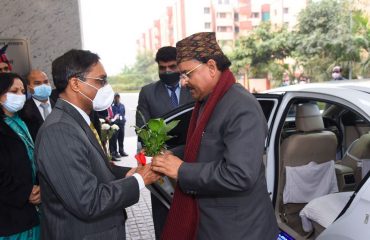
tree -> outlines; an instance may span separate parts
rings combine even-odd
[[[251,32],[248,36],[241,38],[236,42],[236,46],[233,51],[229,56],[232,63],[232,71],[239,74],[246,74],[250,77],[266,77],[269,75],[276,79],[281,79],[283,73],[288,66],[282,61],[290,55],[295,45],[293,35],[284,28],[277,31],[272,31],[270,24],[266,23],[261,25]]]
[[[147,84],[156,80],[157,78],[157,66],[154,60],[153,54],[150,52],[143,52],[137,54],[135,64],[131,67],[125,66],[121,73],[117,75],[110,77],[110,82],[116,91],[134,90],[138,90],[143,86]]]
[[[357,10],[352,9],[351,1],[345,0],[323,0],[315,2],[311,1],[306,8],[300,13],[298,18],[297,45],[293,56],[300,64],[304,66],[306,72],[315,77],[317,81],[326,80],[330,78],[329,73],[334,65],[341,65],[346,71],[354,63],[360,64],[363,60],[363,51],[368,52],[369,39],[367,22],[366,22],[362,12]]]

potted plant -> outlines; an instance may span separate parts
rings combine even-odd
[[[163,153],[167,149],[166,142],[173,137],[168,134],[171,130],[177,126],[180,120],[176,120],[166,123],[162,118],[157,118],[155,119],[150,119],[144,126],[140,128],[135,126],[136,131],[143,145],[144,153],[140,152],[134,157],[143,165],[147,164],[148,158],[150,162],[152,157]],[[175,181],[165,176],[160,178],[157,182],[166,193],[173,196]]]
[[[145,152],[145,156],[152,157],[159,154],[167,149],[166,142],[173,137],[167,134],[179,124],[179,120],[172,121],[167,124],[164,120],[160,118],[155,119],[150,119],[144,126],[140,128],[136,126],[135,127],[136,132],[138,136],[142,142],[144,151]],[[140,157],[143,153],[139,153]]]

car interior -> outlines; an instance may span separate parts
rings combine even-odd
[[[329,225],[334,221],[347,202],[362,179],[370,169],[370,125],[364,118],[353,110],[341,105],[329,102],[306,99],[297,99],[290,103],[280,135],[279,148],[279,181],[277,190],[275,210],[282,225],[298,234],[303,239],[314,239]]]

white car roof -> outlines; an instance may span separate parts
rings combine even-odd
[[[370,93],[370,79],[365,79],[363,80],[349,80],[331,81],[320,83],[299,84],[281,87],[276,88],[265,91],[264,93],[283,93],[292,91],[311,92],[315,92],[320,93],[324,89],[326,89],[328,94],[336,95],[336,90],[341,89],[345,89]]]
[[[273,94],[285,94],[290,92],[301,93],[314,93],[331,96],[337,97],[352,103],[359,107],[363,110],[370,116],[370,79],[366,79],[364,80],[349,80],[333,81],[321,83],[317,83],[301,84],[286,86],[268,90],[262,93]]]

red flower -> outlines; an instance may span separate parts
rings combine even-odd
[[[144,153],[140,152],[139,153],[135,155],[135,157],[140,164],[144,166],[146,165],[146,158]]]

